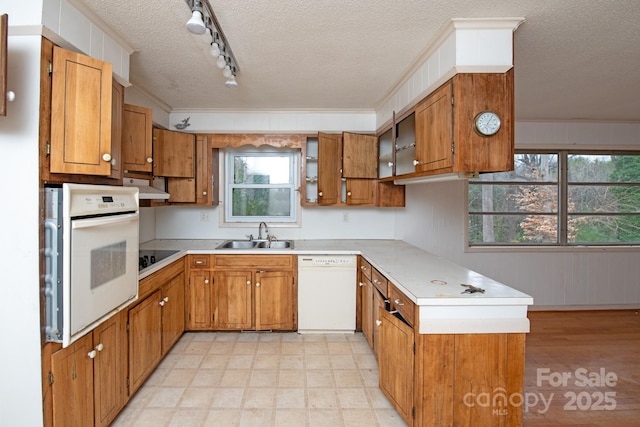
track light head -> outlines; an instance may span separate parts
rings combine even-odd
[[[238,87],[238,84],[236,80],[234,75],[232,74],[227,80],[224,85],[228,88],[234,88]]]
[[[202,12],[198,10],[194,10],[192,13],[192,16],[187,23],[187,28],[191,33],[200,35],[205,33],[206,27],[203,20],[203,16]]]

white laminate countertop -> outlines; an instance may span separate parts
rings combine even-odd
[[[529,332],[529,323],[526,315],[528,306],[533,304],[533,297],[487,277],[399,240],[295,240],[293,249],[274,250],[256,249],[240,250],[236,249],[220,250],[214,249],[226,240],[181,240],[155,240],[141,244],[141,249],[174,249],[180,252],[144,270],[140,278],[152,273],[185,254],[211,253],[220,254],[262,254],[329,255],[357,254],[362,256],[420,308],[420,333],[474,333]],[[484,293],[464,293],[464,284],[484,289]]]

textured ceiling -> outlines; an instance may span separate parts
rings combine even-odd
[[[132,83],[174,108],[250,110],[369,110],[375,108],[428,47],[451,18],[502,17],[525,17],[526,21],[515,33],[516,117],[520,120],[569,120],[640,121],[640,0],[349,0],[209,0],[239,64],[238,89],[226,89],[222,74],[209,54],[207,37],[192,35],[184,27],[191,13],[185,0],[82,0],[136,50],[131,56],[130,79]]]

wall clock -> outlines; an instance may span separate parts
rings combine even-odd
[[[494,135],[498,132],[501,126],[501,122],[500,118],[496,112],[490,111],[482,111],[476,115],[473,122],[474,124],[474,130],[480,135],[486,137]]]

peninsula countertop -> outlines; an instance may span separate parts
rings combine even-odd
[[[171,249],[179,252],[141,272],[141,279],[186,254],[230,254],[245,255],[249,254],[330,255],[354,254],[362,256],[420,308],[420,333],[482,333],[505,332],[529,332],[529,322],[526,316],[528,306],[533,304],[533,297],[485,276],[399,240],[294,240],[294,249],[215,249],[227,239],[200,240],[196,239],[160,239],[141,244],[141,249]],[[485,292],[465,293],[467,285],[481,289]]]

